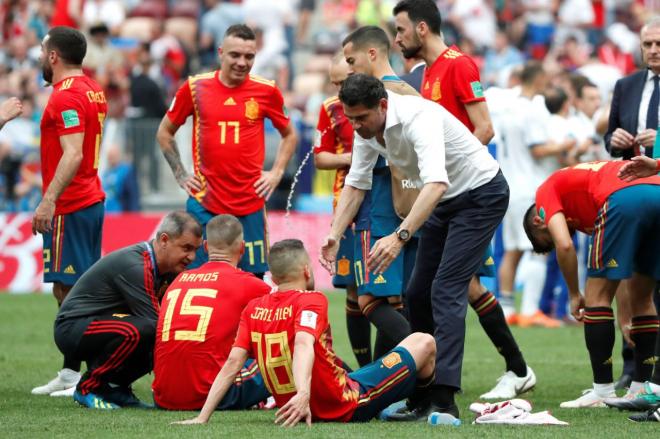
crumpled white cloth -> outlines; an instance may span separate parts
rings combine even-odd
[[[498,424],[521,425],[569,425],[569,424],[556,418],[548,411],[543,411],[535,413],[531,413],[532,407],[528,401],[521,399],[514,399],[493,403],[480,403],[476,402],[470,405],[470,410],[478,415],[474,422],[476,424]]]

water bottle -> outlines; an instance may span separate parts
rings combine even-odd
[[[450,425],[456,427],[461,426],[461,420],[448,413],[432,412],[428,417],[427,421],[429,425]]]

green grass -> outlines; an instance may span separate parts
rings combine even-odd
[[[570,423],[569,427],[476,426],[470,424],[473,418],[466,408],[479,394],[492,387],[503,368],[503,362],[484,334],[472,312],[469,316],[463,377],[464,394],[458,400],[464,424],[458,428],[442,426],[432,427],[422,423],[393,424],[374,421],[368,424],[316,424],[310,429],[301,426],[289,431],[273,425],[274,412],[253,411],[217,413],[207,426],[170,426],[169,422],[192,417],[194,412],[139,411],[127,409],[110,412],[98,412],[81,408],[69,399],[31,396],[30,389],[51,379],[60,366],[61,358],[52,340],[52,322],[56,310],[55,301],[46,295],[31,295],[15,296],[0,293],[0,437],[107,437],[120,438],[140,436],[151,437],[215,437],[298,438],[376,437],[383,438],[428,438],[431,434],[446,437],[466,436],[483,438],[518,437],[638,437],[657,434],[657,424],[633,424],[626,420],[626,414],[606,409],[575,411],[558,408],[561,401],[575,397],[590,384],[590,370],[581,327],[572,327],[550,330],[534,328],[514,331],[527,360],[538,376],[538,387],[525,397],[533,402],[535,411],[549,409],[559,418]],[[343,293],[329,293],[331,318],[336,352],[354,367],[355,362],[348,345],[343,317]],[[150,383],[153,376],[146,376],[134,386],[139,397],[150,401]],[[620,371],[620,360],[615,357],[615,372]]]

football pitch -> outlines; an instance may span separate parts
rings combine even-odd
[[[524,329],[514,328],[514,333],[529,364],[535,370],[538,380],[537,388],[524,397],[533,403],[534,411],[551,410],[556,417],[569,423],[569,427],[549,426],[510,426],[472,425],[473,415],[467,411],[469,404],[494,385],[497,377],[503,372],[503,362],[481,329],[473,311],[469,311],[463,378],[464,393],[458,399],[463,425],[459,427],[430,426],[425,423],[404,423],[396,424],[374,421],[367,424],[314,424],[311,429],[300,425],[289,431],[273,424],[274,411],[221,412],[215,414],[207,426],[171,426],[170,422],[192,417],[196,413],[127,409],[106,412],[89,410],[78,406],[70,399],[30,395],[30,389],[51,379],[61,365],[61,357],[52,339],[52,324],[56,309],[54,298],[44,295],[18,295],[0,294],[0,437],[80,437],[84,438],[169,437],[277,438],[358,438],[369,437],[385,439],[405,438],[458,437],[498,438],[505,437],[589,437],[654,437],[658,434],[657,424],[634,424],[627,420],[626,413],[605,409],[572,410],[558,408],[561,401],[575,398],[590,385],[590,370],[581,327],[574,326],[551,330],[538,328]],[[330,316],[336,353],[354,367],[355,361],[347,341],[343,314],[344,296],[341,292],[328,293],[330,300]],[[151,402],[150,387],[152,376],[148,375],[134,385],[136,394],[145,401]],[[615,375],[621,371],[620,356],[614,355]],[[616,353],[621,348],[617,339]]]

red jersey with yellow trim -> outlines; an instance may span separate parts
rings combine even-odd
[[[473,60],[460,52],[456,46],[451,46],[444,51],[434,62],[431,66],[426,67],[422,81],[421,94],[425,98],[439,103],[458,119],[473,133],[475,127],[470,120],[466,108],[466,104],[485,101],[484,93],[480,80],[479,71]]]
[[[343,107],[337,96],[333,96],[322,103],[320,110],[317,126],[317,134],[314,149],[314,153],[327,152],[335,154],[351,153],[354,135],[352,126],[344,114]],[[335,181],[333,187],[333,209],[335,208],[345,180],[349,167],[336,169]]]
[[[76,174],[57,200],[55,215],[62,215],[82,209],[105,199],[98,173],[99,158],[104,119],[107,113],[107,104],[103,90],[95,81],[83,75],[66,78],[53,85],[53,91],[44,110],[40,124],[41,136],[41,162],[43,181],[42,193],[45,194],[55,174],[56,169],[63,155],[59,137],[77,133],[84,133],[82,149],[82,160]]]
[[[342,362],[333,351],[331,332],[328,320],[328,300],[322,293],[314,291],[296,291],[292,290],[273,293],[252,301],[243,312],[237,337],[234,346],[246,349],[250,357],[257,358],[262,376],[278,407],[284,406],[296,393],[292,370],[292,362],[294,354],[295,337],[297,332],[304,331],[314,336],[314,360],[311,379],[310,408],[314,420],[335,421],[348,421],[357,407],[359,394],[359,386],[341,366]]]
[[[538,215],[547,223],[557,212],[563,212],[570,227],[586,233],[592,233],[599,210],[611,194],[626,187],[643,184],[649,184],[660,185],[660,175],[637,179],[631,182],[623,181],[617,177],[618,170],[627,162],[621,161],[599,161],[579,164],[575,166],[562,169],[554,173],[537,189],[536,198],[536,206]]]
[[[284,129],[290,122],[285,112],[282,94],[273,82],[256,76],[250,76],[239,86],[230,89],[220,82],[219,70],[190,77],[179,89],[167,113],[173,125],[182,125],[189,116],[193,115],[193,153],[194,171],[202,183],[202,188],[194,197],[209,211],[215,214],[227,213],[242,216],[256,212],[264,206],[264,199],[256,195],[254,183],[260,178],[265,156],[264,118],[269,118],[278,130]]]
[[[181,273],[170,286],[164,295],[158,321],[154,354],[154,370],[155,378],[152,386],[155,402],[161,407],[174,410],[196,410],[202,407],[215,378],[227,359],[238,328],[241,312],[251,300],[269,293],[271,289],[267,284],[250,273],[240,270],[225,262],[209,262],[198,268]]]

